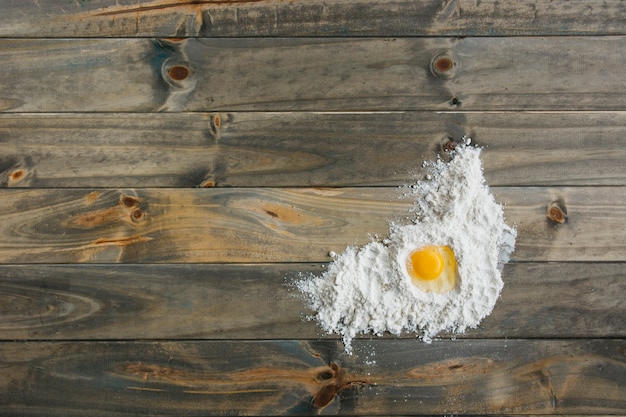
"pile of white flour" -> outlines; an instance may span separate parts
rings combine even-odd
[[[336,333],[342,335],[347,353],[351,353],[351,341],[357,334],[370,333],[381,335],[386,331],[398,336],[404,332],[413,332],[427,342],[440,331],[462,332],[475,326],[492,311],[502,289],[501,268],[513,250],[516,232],[505,223],[501,206],[496,203],[485,182],[479,157],[480,149],[461,145],[452,154],[452,160],[423,163],[428,172],[427,179],[406,188],[406,194],[415,200],[408,224],[391,224],[388,238],[381,241],[374,241],[360,248],[349,247],[334,260],[322,276],[303,276],[295,283],[309,305],[316,313],[313,317],[327,333]],[[456,287],[448,293],[423,292],[412,284],[406,269],[406,258],[412,251],[428,245],[451,246],[457,260],[458,272]]]

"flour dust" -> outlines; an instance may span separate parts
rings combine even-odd
[[[381,335],[386,332],[396,335],[408,332],[415,334],[427,342],[442,331],[461,333],[478,325],[482,319],[491,313],[503,286],[500,271],[514,249],[516,231],[505,223],[502,206],[496,202],[485,181],[480,160],[480,149],[468,146],[459,146],[452,154],[452,158],[448,163],[440,160],[423,164],[427,172],[426,179],[404,188],[404,194],[414,201],[407,224],[390,223],[388,238],[376,240],[361,247],[349,247],[339,255],[334,254],[334,259],[324,274],[301,276],[295,283],[309,307],[316,312],[312,317],[326,333],[336,333],[342,336],[347,353],[352,353],[351,340],[359,334]],[[453,289],[444,293],[426,292],[414,285],[407,270],[407,257],[415,250],[434,245],[452,248],[456,262],[456,282]]]

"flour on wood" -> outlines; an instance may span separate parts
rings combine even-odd
[[[404,195],[414,200],[408,221],[402,224],[391,222],[388,237],[382,240],[374,240],[362,247],[349,247],[341,254],[336,254],[327,271],[321,275],[302,276],[295,282],[308,304],[316,313],[313,317],[326,332],[341,334],[347,352],[351,354],[351,340],[358,334],[372,333],[378,335],[388,332],[397,335],[407,332],[414,333],[427,342],[441,331],[461,333],[476,326],[492,311],[502,289],[501,268],[514,248],[516,231],[505,223],[502,206],[496,202],[485,181],[480,160],[480,149],[467,146],[459,146],[452,154],[451,162],[436,161],[423,163],[427,171],[426,180],[404,187]],[[443,268],[455,268],[453,286],[443,292],[424,290],[414,284],[407,265],[407,258],[417,250],[423,248],[449,248],[456,262]]]

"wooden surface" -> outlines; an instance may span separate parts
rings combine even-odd
[[[372,235],[386,235],[389,220],[406,220],[412,201],[403,197],[400,188],[362,188],[332,189],[250,188],[105,190],[57,189],[2,190],[0,195],[0,263],[83,263],[116,262],[131,263],[321,262],[330,261],[329,251],[341,252],[346,246],[367,243]],[[519,229],[516,249],[512,256],[515,261],[621,261],[626,251],[626,197],[619,187],[507,187],[493,188],[496,199],[505,205],[505,217]],[[546,218],[547,208],[552,201],[563,201],[568,217],[566,224],[557,226]]]
[[[626,112],[393,112],[314,113],[308,112],[272,113],[195,113],[139,114],[115,113],[0,114],[0,128],[3,152],[0,158],[0,185],[10,187],[100,187],[109,188],[158,187],[236,187],[399,186],[418,179],[421,160],[434,160],[449,139],[469,135],[475,144],[485,147],[482,157],[486,177],[490,186],[594,186],[599,185],[622,186],[626,177],[626,151],[623,138],[626,133]],[[219,120],[219,129],[215,127],[215,120]]]
[[[164,36],[182,37],[191,36],[241,37],[276,36],[438,36],[587,35],[601,34],[620,35],[626,34],[623,19],[626,8],[622,1],[576,0],[560,1],[520,0],[513,2],[490,0],[335,0],[331,2],[322,0],[292,1],[246,0],[158,0],[152,1],[118,0],[47,1],[25,0],[3,0],[3,12],[0,18],[0,35],[7,37],[40,37],[129,36],[147,37]]]
[[[626,99],[620,88],[626,83],[626,73],[610,70],[624,66],[626,53],[625,37],[564,37],[547,39],[536,37],[395,38],[255,38],[231,39],[200,38],[178,39],[0,39],[0,53],[4,74],[11,82],[4,85],[0,94],[0,110],[25,112],[96,111],[116,112],[238,110],[262,111],[449,110],[624,110]],[[444,70],[437,70],[437,63],[447,59]]]
[[[126,0],[44,1],[0,0],[0,57],[5,81],[0,86],[0,414],[30,416],[219,415],[626,415],[626,167],[625,3],[618,1],[369,0],[157,1]],[[385,235],[389,220],[403,220],[410,206],[401,187],[423,177],[422,161],[445,158],[445,145],[466,135],[484,149],[481,155],[488,184],[518,232],[517,248],[502,274],[506,284],[491,316],[463,335],[443,334],[429,345],[410,335],[356,338],[353,355],[346,355],[336,335],[323,335],[291,282],[301,273],[323,273],[332,252]],[[547,207],[556,201],[567,210],[567,220],[560,225],[547,218]]]
[[[385,414],[390,413],[467,413],[594,413],[601,407],[606,414],[620,414],[626,405],[626,401],[619,389],[626,367],[623,342],[614,340],[578,340],[549,342],[541,340],[506,340],[448,341],[416,347],[413,340],[360,341],[355,344],[355,352],[376,352],[371,364],[366,364],[355,356],[343,358],[340,365],[336,356],[343,348],[334,341],[272,341],[172,342],[14,342],[0,346],[4,376],[12,382],[4,391],[4,398],[14,403],[29,402],[32,413],[43,412],[51,416],[63,410],[89,409],[93,415],[146,415],[157,409],[162,413],[181,415],[240,414],[273,415],[278,414],[315,415],[320,411],[315,405],[327,403],[328,393],[340,388],[339,398],[327,405],[324,414],[353,413]],[[36,402],[31,400],[33,392],[38,393]]]
[[[310,264],[183,265],[7,265],[0,267],[1,306],[10,306],[2,315],[7,318],[0,328],[7,339],[101,340],[152,339],[249,339],[253,336],[262,339],[314,339],[319,336],[319,329],[313,321],[302,321],[301,314],[313,314],[302,308],[302,301],[284,279],[295,278],[297,272],[316,273],[323,271],[324,265]],[[478,329],[471,330],[457,338],[551,338],[626,337],[623,318],[626,314],[626,306],[615,296],[626,291],[621,263],[562,263],[529,262],[508,264],[505,268],[506,284],[493,312]]]

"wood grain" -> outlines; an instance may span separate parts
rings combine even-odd
[[[495,186],[542,185],[626,185],[625,112],[588,112],[528,113],[524,112],[474,113],[389,112],[361,113],[238,113],[82,114],[0,114],[0,139],[3,145],[0,160],[0,185],[7,187],[98,187],[113,188],[154,187],[214,187],[385,186],[407,184],[419,175],[422,160],[433,160],[448,140],[470,136],[475,144],[485,147],[482,158],[488,184]]]
[[[403,221],[411,206],[410,200],[401,198],[401,190],[396,188],[273,189],[148,189],[126,190],[37,189],[29,190],[5,189],[0,194],[0,263],[91,263],[108,262],[135,263],[234,262],[308,262],[327,261],[329,251],[342,252],[346,246],[367,243],[369,235],[386,235],[389,220]],[[507,221],[518,228],[518,237],[513,260],[524,261],[623,261],[626,253],[625,213],[626,202],[619,188],[605,187],[545,188],[537,187],[494,188],[496,200],[504,204]],[[556,224],[547,218],[548,204],[559,201],[568,216],[566,223]]]
[[[252,111],[463,110],[623,110],[626,106],[626,96],[620,93],[626,79],[622,72],[610,70],[622,67],[626,49],[624,37],[482,38],[469,37],[457,39],[435,38],[360,38],[198,39],[60,39],[0,40],[0,52],[5,78],[12,80],[0,88],[0,110],[15,112],[84,112],[223,111],[248,110]]]
[[[626,408],[626,221],[626,148],[625,1],[460,0],[0,0],[0,50],[4,82],[0,83],[0,415],[32,416],[243,415],[623,415]],[[422,178],[421,162],[435,158],[448,141],[467,136],[484,148],[481,158],[489,185],[518,233],[516,253],[503,272],[505,285],[495,309],[478,327],[462,335],[443,334],[431,344],[423,344],[412,335],[359,336],[349,357],[337,335],[323,335],[292,283],[299,273],[323,273],[330,254],[386,235],[389,220],[404,221],[411,203],[397,186]]]
[[[626,404],[623,394],[626,389],[626,342],[622,339],[610,340],[490,340],[438,341],[430,345],[414,340],[359,341],[355,343],[356,356],[341,354],[341,346],[333,341],[294,341],[290,340],[235,342],[81,342],[33,343],[7,342],[0,344],[0,386],[3,392],[0,410],[14,415],[25,414],[67,415],[68,408],[77,414],[87,412],[91,415],[148,414],[158,410],[160,415],[305,415],[346,413],[363,415],[442,414],[454,413],[473,414],[511,413],[526,414],[597,413],[613,414],[622,412]]]
[[[300,273],[321,274],[326,264],[194,265],[43,265],[39,266],[23,265],[0,266],[0,338],[4,340],[41,340],[210,339],[309,339],[321,336],[321,328],[304,318],[315,313],[306,309],[306,303],[292,285]],[[503,277],[505,284],[501,297],[491,315],[478,328],[456,338],[539,338],[626,337],[626,329],[623,319],[626,315],[626,304],[623,299],[626,288],[624,263],[512,263],[505,266]],[[407,334],[402,337],[415,338]]]
[[[172,36],[351,36],[464,36],[625,34],[622,18],[626,12],[623,2],[609,2],[574,0],[563,2],[550,2],[527,0],[511,2],[459,0],[449,1],[419,0],[346,0],[327,2],[320,0],[294,1],[267,0],[199,1],[175,1],[171,0],[133,1],[96,0],[69,2],[48,2],[5,0],[0,18],[0,36],[41,37],[87,37],[132,36],[149,37]]]

